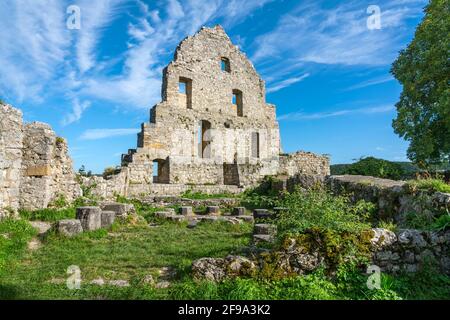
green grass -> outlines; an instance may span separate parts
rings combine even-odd
[[[36,230],[34,230],[28,222],[20,220],[7,219],[0,222],[0,277],[5,274],[7,267],[11,268],[15,261],[21,258],[24,253],[28,241],[36,234]]]
[[[52,234],[46,239],[44,245],[40,250],[28,253],[22,258],[21,263],[8,270],[0,276],[0,299],[91,299],[101,297],[113,299],[143,298],[150,297],[157,298],[157,293],[164,295],[164,290],[157,292],[153,289],[140,284],[145,276],[149,274],[156,278],[160,268],[169,266],[175,269],[178,275],[174,282],[179,282],[188,277],[192,261],[202,257],[222,257],[233,252],[238,253],[250,242],[251,224],[233,225],[221,223],[201,224],[196,229],[189,229],[184,225],[167,223],[155,228],[150,228],[145,225],[129,226],[116,224],[111,232],[103,230],[82,234],[73,238],[65,238]],[[68,290],[64,284],[52,284],[51,279],[67,279],[66,269],[72,265],[79,266],[85,283],[100,277],[106,280],[127,280],[133,285],[129,288],[121,288],[99,287],[87,284],[82,286],[82,290],[76,291]]]
[[[167,223],[155,228],[150,228],[144,225],[131,225],[115,224],[111,230],[100,230],[82,234],[73,238],[64,238],[52,233],[47,237],[42,248],[32,252],[26,251],[26,242],[36,233],[26,221],[7,220],[0,223],[0,235],[7,234],[9,239],[0,236],[0,254],[2,265],[0,276],[0,299],[197,299],[228,299],[232,300],[265,299],[321,300],[336,299],[450,299],[450,278],[440,274],[430,267],[414,275],[404,275],[396,276],[382,275],[381,290],[369,290],[366,285],[367,276],[354,267],[341,266],[333,278],[326,276],[324,270],[320,269],[306,276],[298,276],[275,281],[256,279],[232,279],[219,283],[214,283],[207,281],[194,281],[190,275],[190,267],[193,260],[206,256],[215,257],[223,257],[231,253],[239,254],[244,246],[248,245],[250,239],[251,225],[233,225],[221,223],[202,223],[195,229],[189,229],[183,224]],[[157,280],[158,270],[163,267],[171,267],[178,271],[169,289],[157,289],[143,283],[144,276],[151,274]],[[67,267],[77,265],[81,270],[82,284],[80,290],[68,290],[65,284]],[[124,288],[90,285],[89,282],[100,277],[106,280],[128,280],[131,286]]]
[[[180,196],[184,198],[195,200],[217,199],[224,198],[235,198],[238,196],[235,194],[229,193],[223,192],[225,193],[208,194],[200,192],[194,192],[190,189],[189,189]]]
[[[52,222],[65,219],[76,219],[76,208],[72,207],[64,209],[45,209],[33,211],[23,210],[19,210],[19,214],[21,218],[32,221],[45,221]]]

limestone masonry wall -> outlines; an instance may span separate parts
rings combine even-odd
[[[94,177],[96,187],[94,191],[100,194],[108,194],[116,193],[128,196],[136,196],[143,193],[158,192],[164,188],[157,186],[162,184],[177,185],[195,185],[209,193],[209,185],[247,187],[255,185],[266,175],[276,175],[282,172],[289,175],[301,173],[320,175],[329,175],[329,158],[303,152],[280,157],[281,151],[279,127],[276,117],[275,106],[266,102],[265,84],[248,58],[232,42],[221,26],[211,28],[202,28],[198,33],[183,40],[176,49],[173,61],[163,70],[162,101],[151,109],[149,122],[143,124],[137,140],[137,148],[129,150],[122,158],[122,171],[116,176],[107,181]],[[173,191],[178,188],[167,188]]]
[[[76,181],[72,166],[72,161],[68,155],[67,144],[65,140],[57,137],[49,125],[36,122],[23,125],[22,113],[18,110],[9,105],[0,104],[0,167],[1,171],[0,178],[0,216],[9,215],[20,208],[31,210],[46,208],[57,196],[62,195],[70,202],[81,195],[81,189]]]

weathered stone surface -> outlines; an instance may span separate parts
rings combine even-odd
[[[67,142],[63,139],[58,138],[48,125],[40,123],[23,124],[21,112],[11,106],[0,103],[0,216],[14,216],[19,208],[33,210],[47,208],[50,203],[58,197],[63,196],[70,202],[81,195],[81,190],[75,179],[75,175],[72,168],[72,162],[68,155],[67,148]]]
[[[372,230],[374,235],[373,236],[370,241],[371,241],[372,245],[377,246],[375,247],[381,248],[386,247],[391,245],[397,241],[397,236],[391,231],[384,229],[379,228],[375,228],[373,229]]]
[[[191,216],[195,213],[193,213],[193,208],[189,206],[184,206],[182,207],[181,208],[181,214],[185,216]]]
[[[270,224],[255,224],[254,227],[254,234],[267,235],[272,235],[276,234],[277,230],[276,225]]]
[[[29,221],[30,225],[37,230],[39,235],[44,235],[46,232],[50,230],[52,226],[51,223],[42,221]]]
[[[389,220],[394,220],[401,228],[405,223],[407,215],[414,213],[427,216],[431,219],[447,208],[450,201],[450,194],[420,190],[410,191],[405,181],[397,181],[366,176],[350,175],[343,175],[341,176],[330,176],[326,178],[326,185],[336,194],[352,194],[352,201],[363,200],[369,201],[377,205],[378,211],[378,219]]]
[[[246,222],[254,222],[254,218],[255,217],[246,215],[242,215],[240,216],[236,216],[236,218]]]
[[[207,209],[207,214],[215,215],[219,215],[220,213],[220,207],[216,206],[208,206]]]
[[[175,222],[179,222],[186,221],[186,216],[182,215],[171,215],[166,218],[169,220]]]
[[[233,207],[232,215],[237,216],[242,216],[246,214],[246,208],[244,207],[235,207],[234,209]]]
[[[155,216],[159,218],[166,219],[167,219],[171,216],[175,215],[174,213],[166,211],[158,211],[160,212],[155,212]]]
[[[163,70],[162,100],[150,110],[150,121],[143,124],[137,140],[137,148],[128,150],[122,157],[121,173],[107,179],[95,177],[89,179],[97,186],[93,192],[108,199],[115,194],[135,197],[144,194],[173,195],[189,191],[200,191],[210,194],[223,192],[240,193],[246,188],[257,185],[267,175],[304,173],[324,176],[329,174],[329,157],[303,152],[280,156],[281,150],[279,127],[276,117],[275,106],[266,102],[265,84],[250,61],[231,41],[221,26],[203,28],[197,33],[184,39],[176,49],[173,61]],[[157,164],[157,172],[153,172],[153,163]],[[228,64],[224,70],[222,64]]]
[[[82,229],[81,221],[76,219],[72,219],[70,220],[62,220],[57,222],[56,225],[56,231],[61,234],[70,237],[78,234],[83,232],[83,227]]]
[[[124,217],[131,214],[136,214],[135,209],[133,204],[115,203],[106,203],[101,206],[101,207],[103,211],[110,211],[115,212],[116,216]]]
[[[108,283],[109,285],[119,287],[129,287],[130,285],[128,281],[126,280],[110,280]]]
[[[81,207],[76,209],[76,216],[81,222],[84,231],[92,231],[101,228],[102,218],[102,210],[98,207]]]
[[[273,243],[275,239],[274,236],[270,235],[260,234],[254,234],[253,237],[253,241],[255,244],[262,243],[260,244],[267,243]]]
[[[101,214],[101,227],[104,228],[109,228],[114,222],[116,217],[116,213],[113,211],[102,211]]]
[[[193,262],[192,267],[193,277],[196,279],[206,279],[212,281],[223,281],[226,277],[239,276],[250,276],[256,272],[256,266],[254,262],[245,257],[239,256],[235,256],[229,255],[225,259],[219,258],[203,258]]]
[[[254,209],[253,213],[253,217],[256,219],[268,219],[272,218],[272,214],[266,209]]]

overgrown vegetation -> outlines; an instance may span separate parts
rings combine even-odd
[[[339,232],[359,232],[372,227],[367,222],[375,210],[375,206],[371,203],[367,202],[361,200],[355,204],[351,203],[350,198],[343,196],[335,196],[323,188],[319,187],[307,190],[297,189],[291,193],[286,193],[274,200],[276,206],[287,208],[287,210],[282,212],[277,221],[278,230],[279,237],[284,237],[289,235],[302,233],[306,230],[314,227]]]
[[[450,184],[445,183],[443,180],[437,179],[420,179],[416,180],[412,180],[408,181],[406,186],[409,190],[413,192],[419,190],[431,191],[436,192],[450,193]]]

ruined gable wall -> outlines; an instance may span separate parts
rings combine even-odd
[[[197,34],[182,41],[176,51],[175,58],[164,71],[162,94],[164,100],[152,109],[150,123],[144,124],[138,142],[140,150],[136,153],[150,156],[150,161],[169,158],[171,183],[190,183],[194,182],[207,184],[223,182],[223,163],[233,163],[238,158],[247,163],[252,154],[252,133],[260,131],[260,158],[277,158],[280,150],[280,140],[278,124],[275,118],[275,107],[265,103],[265,85],[246,56],[232,43],[221,27],[210,28],[204,28]],[[201,137],[199,133],[199,123],[202,119],[210,122],[213,134],[211,138],[211,152],[208,159],[202,159],[199,146]],[[232,104],[233,88],[242,91],[243,109],[243,116],[238,116],[236,105]],[[179,79],[190,79],[191,96],[188,106],[186,95],[179,93]],[[229,58],[230,72],[221,70],[221,57]],[[271,166],[270,174],[275,174],[277,170]],[[135,154],[132,162],[138,161],[139,156]],[[216,159],[216,163],[211,163],[210,158]],[[260,162],[256,158],[255,163]],[[253,173],[258,176],[258,172]]]
[[[9,209],[17,210],[19,207],[19,197],[20,175],[22,163],[22,143],[23,139],[22,126],[22,112],[9,105],[0,104],[0,218],[10,215]]]

